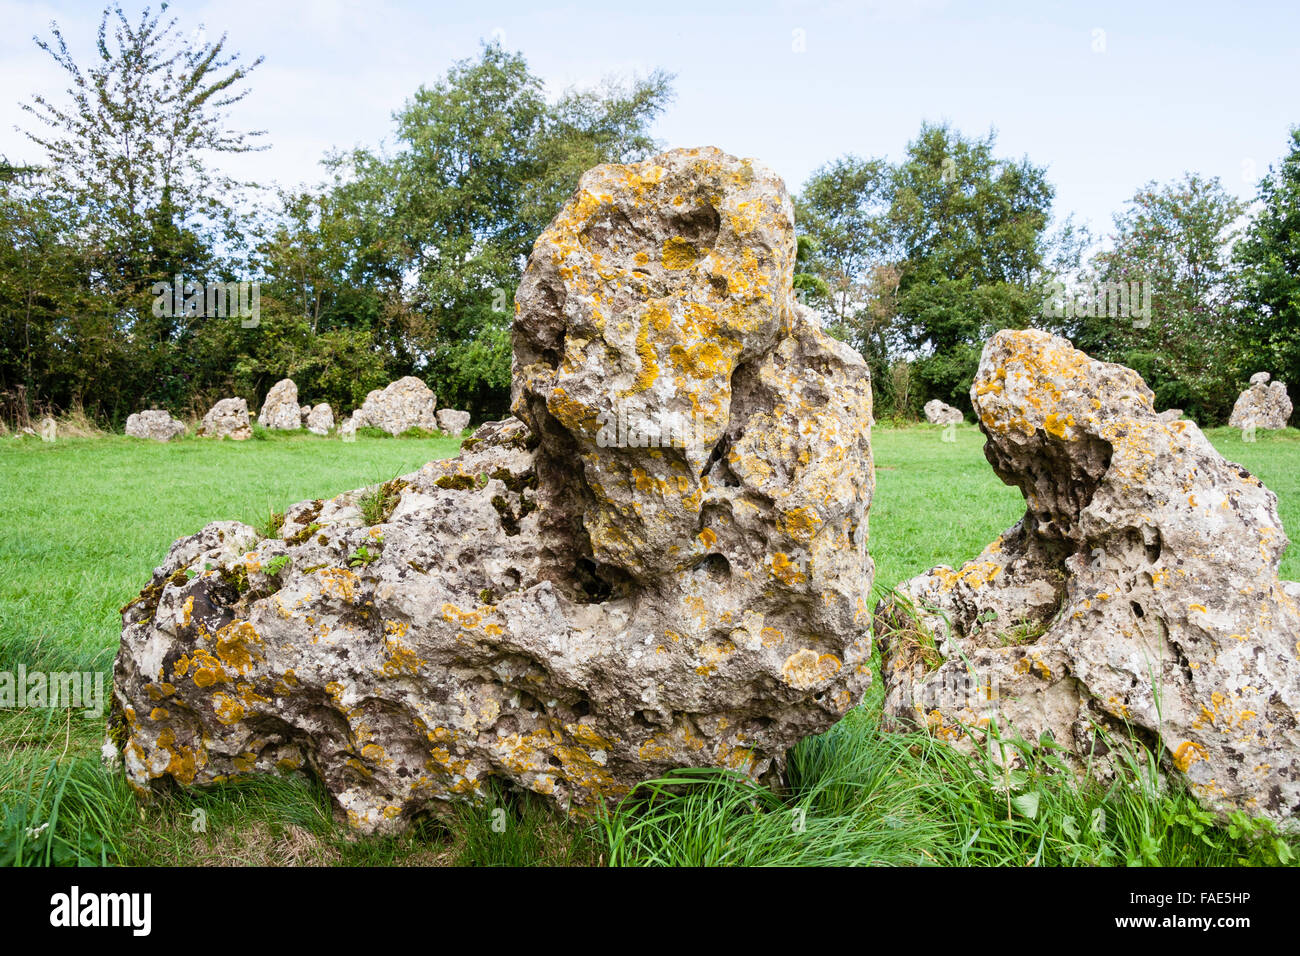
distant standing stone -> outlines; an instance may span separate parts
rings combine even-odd
[[[1249,388],[1242,392],[1235,404],[1229,422],[1230,427],[1247,428],[1253,424],[1256,428],[1275,430],[1284,429],[1293,410],[1292,402],[1288,396],[1285,383],[1278,381],[1269,383],[1270,375],[1266,372],[1259,372],[1251,377]]]
[[[218,438],[230,438],[237,441],[245,440],[251,437],[251,422],[246,400],[242,398],[229,398],[218,401],[204,417],[197,432],[199,436]]]
[[[924,405],[924,413],[929,423],[944,425],[964,422],[964,414],[959,410],[935,398]]]
[[[259,415],[259,422],[263,428],[278,430],[298,430],[302,424],[301,408],[298,402],[298,390],[296,384],[290,379],[280,380],[268,393]]]
[[[41,421],[41,439],[45,442],[55,442],[57,435],[57,423],[53,418],[47,417]]]
[[[319,436],[327,436],[334,426],[334,418],[331,406],[326,403],[321,403],[310,410],[305,420],[307,429],[312,433]]]
[[[358,426],[367,426],[379,428],[394,436],[399,435],[411,428],[419,428],[431,431],[439,427],[436,415],[436,395],[422,380],[412,376],[406,376],[392,383],[382,390],[371,390],[361,408],[353,411],[353,418]]]
[[[468,412],[452,409],[439,409],[436,413],[436,418],[439,428],[448,434],[457,435],[470,425],[470,416]]]
[[[152,409],[133,414],[128,418],[125,431],[128,436],[165,442],[185,434],[186,424],[174,418],[165,410]]]

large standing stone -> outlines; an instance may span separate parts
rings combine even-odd
[[[923,410],[928,423],[944,425],[964,422],[964,416],[961,411],[937,399],[933,399],[925,404]]]
[[[453,435],[458,435],[470,425],[470,413],[463,411],[443,408],[436,411],[436,418],[439,428],[443,431]]]
[[[197,432],[201,436],[217,438],[230,438],[237,441],[245,440],[251,437],[251,422],[246,400],[242,398],[227,398],[217,402],[204,417]]]
[[[166,410],[151,409],[133,414],[127,418],[125,430],[126,435],[134,437],[166,442],[184,434],[186,430],[185,423],[173,418]]]
[[[40,436],[43,441],[49,443],[55,442],[57,438],[57,421],[51,417],[47,417],[41,420]]]
[[[1284,382],[1269,382],[1270,376],[1268,372],[1259,372],[1251,377],[1249,387],[1241,393],[1235,404],[1229,420],[1230,427],[1244,428],[1253,426],[1263,429],[1277,430],[1285,428],[1293,410]]]
[[[979,746],[990,721],[1033,742],[1049,735],[1080,768],[1106,769],[1109,748],[1132,732],[1161,754],[1169,772],[1182,777],[1207,806],[1285,818],[1300,809],[1300,587],[1278,581],[1278,562],[1287,545],[1273,494],[1245,468],[1222,459],[1192,421],[1162,421],[1152,408],[1152,393],[1132,369],[1092,360],[1063,339],[1034,331],[1000,331],[985,347],[972,393],[989,460],[1000,479],[1023,490],[1028,510],[1023,519],[976,558],[955,570],[941,566],[900,586],[908,601],[881,602],[876,622],[886,686],[885,712],[892,724],[925,725],[964,748]]]
[[[334,418],[331,406],[326,403],[321,403],[311,409],[305,421],[305,425],[311,433],[321,436],[327,436],[334,427]]]
[[[357,425],[379,428],[393,435],[399,435],[411,428],[418,428],[432,431],[438,428],[435,394],[424,382],[413,376],[406,376],[390,384],[382,390],[371,390],[361,408],[354,411],[352,416]]]
[[[763,166],[709,149],[672,152],[637,165],[596,167],[537,242],[517,299],[515,408],[524,419],[484,424],[453,460],[434,462],[381,488],[290,507],[279,537],[260,540],[246,525],[218,524],[177,542],[137,601],[128,607],[115,674],[114,734],[132,784],[143,791],[156,781],[202,784],[275,769],[313,768],[354,827],[393,831],[429,802],[477,798],[495,777],[548,796],[560,807],[593,806],[673,767],[715,764],[765,779],[779,769],[792,743],[825,729],[859,700],[870,679],[866,601],[873,575],[865,544],[872,479],[869,369],[855,352],[825,335],[792,295],[794,240],[791,203],[780,180]]]
[[[296,384],[290,379],[284,379],[274,385],[266,396],[259,417],[259,424],[264,428],[274,430],[298,430],[302,424],[301,408],[298,403],[298,390]]]

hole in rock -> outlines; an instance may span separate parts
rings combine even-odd
[[[699,566],[712,578],[716,580],[724,580],[730,576],[731,568],[728,560],[723,554],[713,553],[704,558]]]

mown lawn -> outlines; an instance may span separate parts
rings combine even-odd
[[[1180,796],[1154,797],[1148,770],[1136,755],[1130,787],[1078,787],[1040,753],[1012,791],[1037,796],[1020,804],[988,783],[980,768],[918,736],[882,734],[865,706],[824,736],[806,741],[793,753],[786,792],[761,794],[722,773],[686,773],[671,790],[651,786],[638,806],[587,824],[558,819],[533,800],[502,794],[511,821],[504,834],[491,829],[491,808],[465,808],[395,839],[357,840],[334,825],[324,793],[307,781],[268,779],[196,793],[175,793],[140,811],[121,779],[98,766],[103,723],[60,711],[0,711],[0,862],[404,864],[739,863],[1222,864],[1286,860],[1291,848],[1240,820],[1235,831],[1219,828]],[[219,518],[255,523],[294,502],[381,481],[457,451],[455,439],[359,439],[355,442],[280,435],[242,443],[187,440],[165,446],[121,437],[64,440],[51,445],[7,437],[0,443],[0,669],[109,670],[120,632],[119,607],[136,595],[173,540]],[[1023,512],[1020,492],[1001,484],[983,459],[982,437],[972,425],[959,428],[956,443],[942,442],[940,428],[921,426],[873,432],[878,479],[869,532],[879,585],[887,588],[938,563],[955,564],[973,556]],[[1209,437],[1226,456],[1245,465],[1279,495],[1285,527],[1300,528],[1300,432],[1263,433],[1249,445],[1234,430],[1220,429]],[[1300,556],[1287,554],[1283,576],[1300,577]]]

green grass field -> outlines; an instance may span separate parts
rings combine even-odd
[[[139,808],[121,778],[98,765],[103,723],[55,710],[0,710],[0,863],[607,864],[841,863],[1122,864],[1202,865],[1288,862],[1295,847],[1244,818],[1221,827],[1179,794],[1156,795],[1151,768],[1135,753],[1129,783],[1108,789],[1075,783],[1039,751],[1009,788],[988,783],[996,774],[917,735],[881,734],[869,704],[793,752],[785,792],[759,791],[723,773],[693,771],[645,788],[633,805],[593,822],[563,821],[532,799],[502,793],[510,824],[503,834],[491,829],[491,807],[462,808],[398,838],[358,840],[334,824],[324,792],[305,779],[261,779],[197,793],[176,793]],[[136,595],[173,540],[220,518],[256,524],[293,502],[371,484],[456,452],[456,440],[359,438],[355,443],[280,435],[242,443],[186,440],[166,446],[119,437],[62,440],[54,444],[0,437],[0,661],[0,669],[109,670],[118,644],[121,606]],[[869,531],[878,584],[887,588],[934,565],[970,559],[1023,513],[1020,492],[1001,484],[984,460],[979,431],[964,425],[955,443],[943,442],[937,426],[874,430],[877,482]],[[1300,432],[1261,433],[1258,443],[1245,444],[1234,430],[1208,433],[1222,454],[1254,471],[1279,497],[1285,527],[1300,529]],[[1293,548],[1283,563],[1283,577],[1300,578],[1300,557]]]

